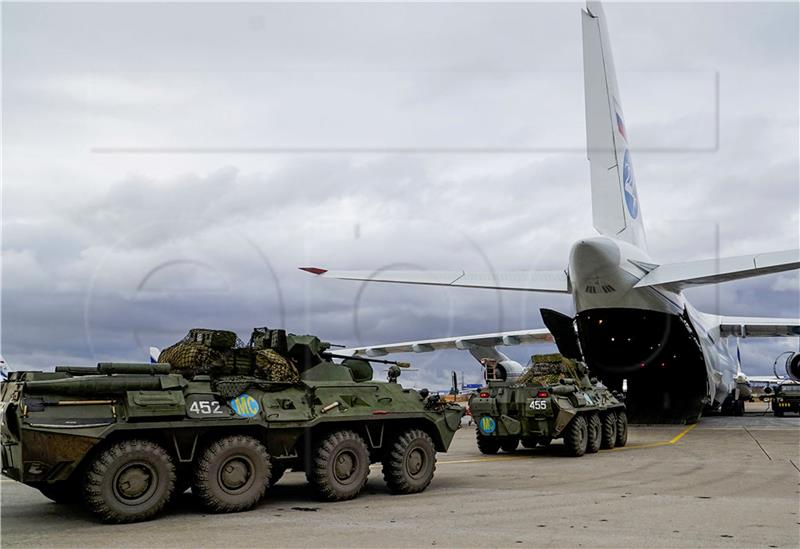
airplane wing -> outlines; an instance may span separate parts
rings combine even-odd
[[[742,256],[663,264],[652,268],[634,287],[663,286],[668,286],[680,289],[690,286],[694,286],[724,282],[792,270],[800,268],[800,250],[788,250],[784,251]]]
[[[720,336],[725,337],[785,337],[800,336],[800,319],[778,318],[732,317],[718,317]]]
[[[323,278],[409,284],[527,291],[534,291],[558,293],[570,293],[570,286],[566,271],[517,271],[495,272],[437,271],[335,271],[314,267],[301,267],[300,269]]]
[[[365,347],[351,348],[336,351],[337,354],[362,355],[373,357],[396,353],[414,353],[431,352],[437,350],[451,349],[468,350],[480,347],[506,346],[524,344],[550,343],[554,341],[548,330],[544,328],[536,329],[482,334],[406,342],[384,345],[377,345]]]

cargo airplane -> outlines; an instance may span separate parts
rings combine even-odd
[[[739,391],[748,383],[726,338],[800,336],[800,319],[729,317],[707,314],[694,309],[682,292],[686,288],[726,282],[800,268],[800,249],[675,263],[660,263],[648,254],[643,218],[603,11],[599,3],[589,2],[582,16],[587,149],[590,168],[593,225],[599,235],[579,239],[571,248],[567,269],[556,271],[477,272],[389,271],[333,271],[310,266],[302,269],[320,277],[377,282],[572,294],[576,313],[574,317],[550,310],[540,310],[546,328],[415,341],[350,349],[350,353],[372,356],[409,352],[417,353],[451,348],[467,350],[477,359],[496,358],[504,375],[513,380],[524,368],[495,348],[501,346],[554,341],[562,355],[587,362],[591,372],[612,389],[620,389],[626,380],[629,416],[637,422],[695,422],[704,410],[718,408],[737,409]],[[787,377],[800,380],[800,352],[786,360]]]

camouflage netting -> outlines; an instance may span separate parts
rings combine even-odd
[[[234,398],[242,394],[250,387],[255,386],[263,390],[268,391],[274,388],[265,380],[249,376],[222,376],[213,378],[211,383],[212,389],[224,398]]]
[[[286,348],[286,333],[282,330],[269,330],[261,327],[254,332],[250,342],[247,346],[237,338],[234,332],[218,330],[193,329],[179,342],[163,350],[159,356],[159,362],[170,364],[171,370],[191,379],[194,375],[230,376],[254,376],[258,379],[269,382],[296,383],[300,380],[297,368],[293,361],[279,351]]]
[[[255,359],[254,376],[271,381],[275,381],[296,383],[300,380],[297,368],[291,361],[272,349],[262,349],[255,352]]]
[[[190,378],[199,374],[209,374],[212,368],[224,364],[224,358],[222,353],[205,345],[189,341],[181,341],[163,350],[160,354],[158,360],[161,363],[168,363],[173,371],[180,373]]]
[[[539,355],[532,356],[532,364],[519,378],[518,383],[524,384],[541,385],[549,385],[556,384],[562,378],[576,378],[577,374],[574,363],[561,355],[557,354]]]

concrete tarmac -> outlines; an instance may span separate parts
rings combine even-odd
[[[162,517],[146,523],[102,526],[79,508],[52,503],[35,490],[6,479],[0,481],[1,515],[0,531],[2,547],[354,547],[738,547],[800,547],[800,417],[775,418],[760,413],[764,404],[751,405],[746,417],[707,417],[696,426],[632,426],[627,447],[578,458],[565,457],[558,442],[547,448],[486,457],[476,451],[473,427],[460,430],[449,453],[440,455],[436,475],[430,489],[419,495],[393,496],[387,493],[378,468],[373,467],[365,493],[350,502],[322,503],[315,501],[302,473],[288,473],[255,510],[231,515],[204,514],[188,491]]]

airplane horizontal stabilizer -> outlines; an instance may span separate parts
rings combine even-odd
[[[570,293],[569,281],[565,271],[517,271],[495,272],[437,271],[334,271],[313,267],[303,267],[302,270],[324,278],[393,283],[475,288],[563,293]]]
[[[785,337],[800,336],[800,319],[778,318],[733,317],[719,316],[719,332],[721,337]]]
[[[787,251],[774,252],[752,255],[665,264],[660,265],[651,270],[634,286],[638,288],[652,286],[668,286],[678,289],[693,286],[725,282],[791,270],[800,268],[800,250],[785,250]]]
[[[337,354],[364,355],[373,357],[396,353],[418,353],[449,349],[468,350],[481,347],[506,346],[524,344],[552,343],[553,339],[548,330],[543,328],[534,329],[462,336],[436,339],[423,340],[365,347],[352,348],[337,350]]]

